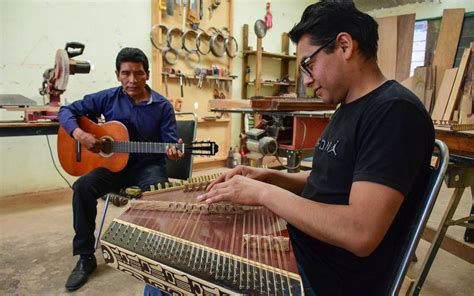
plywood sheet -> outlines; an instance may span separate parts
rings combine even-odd
[[[433,61],[433,65],[436,66],[436,96],[440,88],[445,70],[453,67],[463,22],[465,10],[466,9],[463,8],[459,9],[445,9],[443,13],[440,30],[438,37],[436,48]]]
[[[453,112],[458,103],[461,92],[461,84],[464,78],[466,72],[470,57],[471,50],[467,47],[464,51],[461,61],[454,83],[453,88],[451,92],[446,110],[443,117],[443,120],[450,120],[453,115]]]
[[[446,71],[443,76],[444,76],[437,96],[432,114],[432,120],[442,120],[451,92],[454,83],[458,68],[447,69]]]
[[[378,49],[378,63],[381,70],[385,77],[389,79],[395,79],[396,75],[396,65],[397,55],[393,53],[397,48],[397,26],[398,28],[397,15],[392,17],[377,18],[377,21],[379,26],[378,29],[379,38]]]
[[[415,14],[410,14],[406,15],[380,18],[377,19],[379,26],[378,30],[379,36],[378,64],[383,74],[389,79],[394,79],[398,81],[403,81],[409,77],[412,52],[415,18]]]
[[[405,15],[397,16],[397,41],[396,74],[395,79],[398,81],[402,81],[409,77],[412,56],[413,42],[414,32],[415,18],[415,14],[409,14]]]

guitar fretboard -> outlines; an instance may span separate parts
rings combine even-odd
[[[114,141],[112,151],[120,153],[166,153],[166,148],[174,146],[178,150],[184,152],[184,144],[172,143],[163,143],[141,142],[136,142]]]

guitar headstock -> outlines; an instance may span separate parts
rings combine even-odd
[[[185,154],[199,155],[204,156],[212,156],[216,154],[217,154],[219,146],[214,142],[210,141],[195,141],[184,145]]]

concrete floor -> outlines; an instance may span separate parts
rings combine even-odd
[[[69,294],[64,287],[65,282],[77,259],[72,256],[71,242],[73,235],[71,205],[71,189],[62,189],[53,191],[34,193],[14,196],[0,197],[0,295],[64,295]],[[440,249],[426,281],[421,294],[426,295],[453,296],[474,295],[474,266]],[[101,253],[97,250],[98,269],[91,277],[88,283],[73,294],[80,295],[143,295],[143,283],[121,272],[115,270],[105,265]],[[452,191],[443,188],[429,223],[434,228],[441,217],[448,199]],[[464,194],[455,217],[468,216],[472,202],[471,195],[468,189]],[[408,273],[414,278],[429,246],[428,242],[422,241],[417,250],[418,261]],[[127,207],[118,208],[110,205],[106,224],[123,212]],[[465,230],[460,227],[451,227],[447,233],[461,241]],[[99,213],[101,213],[104,203],[101,199],[99,205]]]

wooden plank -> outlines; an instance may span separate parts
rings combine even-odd
[[[464,51],[454,83],[444,115],[442,120],[449,120],[453,117],[453,112],[458,103],[461,92],[461,84],[463,79],[466,72],[467,64],[468,66],[471,51],[468,47]]]
[[[409,77],[412,52],[415,18],[415,14],[409,14],[397,16],[380,18],[377,19],[379,26],[378,30],[379,36],[378,64],[383,74],[389,79],[394,79],[401,82]]]
[[[382,72],[386,78],[391,79],[396,79],[396,64],[397,56],[393,50],[398,48],[397,43],[397,31],[398,24],[396,16],[391,17],[377,18],[376,20],[379,26],[378,29],[379,38],[378,49],[378,64]]]
[[[445,70],[453,67],[457,48],[459,41],[461,31],[464,17],[465,9],[445,9],[443,12],[442,20],[433,61],[433,64],[436,68],[436,87],[435,96],[437,97],[445,71]]]
[[[449,128],[443,128],[439,126],[435,126],[435,134],[436,138],[444,142],[448,146],[450,153],[457,154],[466,155],[474,158],[474,131],[466,131],[458,132],[449,130]]]
[[[215,99],[211,99],[208,101],[208,105],[210,110],[215,109],[230,109],[243,108],[250,109],[251,105],[250,100],[229,100]]]
[[[424,102],[425,107],[428,112],[431,112],[432,101],[434,93],[434,89],[426,89],[425,94],[425,104]]]
[[[406,15],[401,15],[397,17],[397,45],[396,64],[396,68],[395,79],[398,81],[402,81],[409,77],[412,56],[413,42],[414,32],[415,18],[416,14],[408,14]]]
[[[260,95],[261,89],[261,84],[262,64],[262,50],[263,52],[262,45],[262,38],[257,37],[257,42],[256,65],[255,90],[255,94],[256,96]]]
[[[414,89],[413,91],[417,97],[421,100],[424,105],[425,101],[425,91],[426,81],[427,77],[428,67],[417,67],[414,72],[414,77],[413,75],[414,81]]]
[[[282,35],[282,43],[281,50],[283,54],[288,55],[289,55],[289,38],[288,33],[284,32]],[[288,72],[289,68],[289,60],[285,59],[281,61],[280,68],[280,78],[282,78],[289,74]]]
[[[434,97],[434,78],[435,80],[434,70],[432,66],[427,66],[427,75],[425,85],[425,106],[427,110],[431,113],[434,103],[433,99]]]
[[[410,77],[400,82],[400,84],[401,84],[408,89],[414,93],[415,93],[415,78],[414,76],[410,76]]]
[[[152,75],[152,88],[155,90],[160,91],[164,94],[161,72],[162,72],[163,64],[162,51],[158,50],[153,46],[151,46],[152,50],[152,58],[150,67]],[[151,0],[151,12],[152,26],[155,24],[161,24],[162,17],[161,16],[161,12],[160,8],[159,1]],[[161,44],[164,37],[161,32],[161,30],[158,30],[158,43]]]
[[[453,86],[458,69],[459,68],[451,68],[453,69],[448,69],[444,75],[438,95],[435,102],[434,108],[432,114],[432,120],[442,120]]]
[[[450,253],[474,265],[474,249],[472,245],[457,240],[446,234],[441,244],[441,248]],[[429,242],[432,242],[437,231],[429,226],[426,226],[422,236],[423,239]]]

